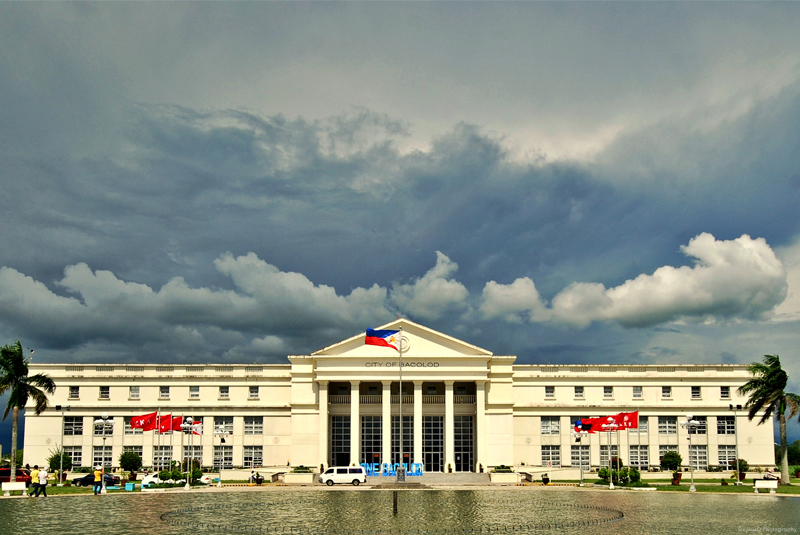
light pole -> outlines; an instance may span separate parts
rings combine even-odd
[[[187,464],[187,475],[185,489],[190,491],[190,476],[193,471],[193,453],[192,441],[193,427],[192,423],[193,421],[191,417],[186,417],[184,421],[181,425],[182,432],[185,434],[188,433],[189,435],[189,450],[192,451],[192,456],[187,455],[185,456]]]
[[[65,417],[64,412],[70,410],[70,406],[65,406],[57,405],[55,410],[60,410],[62,415],[62,426],[60,446],[60,469],[58,478],[60,482],[56,485],[60,487],[63,486],[63,457],[64,453],[63,450],[64,425]]]
[[[228,434],[225,430],[224,424],[219,424],[221,425],[216,426],[213,432],[214,435],[220,435],[221,441],[220,446],[226,442],[224,436]],[[221,480],[224,457],[222,454],[222,451],[220,451],[219,470],[219,475],[218,480],[217,487],[221,487]]]
[[[691,438],[694,429],[701,425],[699,421],[691,419],[694,418],[690,413],[687,417],[687,420],[681,422],[681,426],[687,429],[688,433],[689,449],[689,461],[690,465],[691,481],[690,492],[696,492],[696,486],[695,488],[693,473],[694,475],[694,464],[692,460],[692,447]]]
[[[608,456],[610,476],[609,478],[610,482],[609,489],[614,491],[615,487],[613,481],[613,468],[611,462],[612,457],[611,448],[611,432],[617,429],[618,427],[613,417],[608,417],[607,421],[609,422],[601,426],[607,435],[608,451]],[[619,457],[619,450],[618,455]],[[619,474],[619,467],[618,472]]]
[[[103,450],[102,454],[103,468],[105,467],[106,440],[107,438],[106,429],[111,429],[113,435],[113,427],[114,423],[113,418],[109,418],[107,413],[103,412],[100,419],[94,421],[95,428],[102,428]],[[103,474],[101,477],[102,483],[101,494],[107,494],[105,474],[103,469]]]
[[[584,486],[583,477],[582,451],[582,446],[581,441],[586,432],[580,431],[582,432],[573,431],[573,435],[576,437],[575,442],[579,444],[578,457],[579,462],[580,482],[579,486],[582,487]]]
[[[736,469],[735,483],[738,487],[743,484],[740,480],[739,460],[738,441],[738,432],[737,411],[742,409],[742,405],[736,405],[730,404],[729,406],[730,410],[734,412],[734,420],[735,442]]]

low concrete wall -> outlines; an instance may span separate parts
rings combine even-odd
[[[316,481],[317,474],[311,473],[294,473],[288,472],[284,474],[284,483],[289,484],[312,484]]]
[[[491,483],[520,483],[520,474],[512,472],[490,472],[489,474]]]

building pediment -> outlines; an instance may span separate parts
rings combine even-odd
[[[473,356],[492,357],[491,352],[463,341],[415,323],[405,319],[399,319],[378,327],[378,329],[397,329],[402,331],[403,343],[403,357],[416,357],[435,356],[440,358]],[[397,356],[397,351],[391,348],[364,344],[365,331],[352,337],[312,353],[313,357],[334,356],[340,356],[346,358],[383,358]]]

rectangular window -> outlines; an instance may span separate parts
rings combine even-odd
[[[720,389],[720,397],[723,399],[730,399],[730,386],[721,386]]]
[[[672,396],[672,387],[670,386],[662,386],[662,398],[671,398]]]
[[[229,399],[229,386],[220,386],[219,389],[219,398],[222,399]]]
[[[690,466],[695,470],[699,470],[706,471],[708,467],[708,460],[707,445],[691,445],[689,451],[689,458]]]
[[[189,389],[189,395],[190,399],[199,399],[200,397],[200,387],[198,386],[190,386]]]
[[[83,435],[83,417],[77,416],[78,417],[66,416],[64,418],[64,436],[76,436]]]
[[[361,462],[369,464],[381,462],[382,444],[382,416],[361,416]]]
[[[692,386],[691,389],[691,399],[701,399],[701,387],[699,386]]]
[[[112,447],[113,446],[109,445],[104,446],[93,446],[93,466],[97,466],[99,465],[110,469],[113,461],[112,451]]]
[[[604,386],[604,398],[607,399],[613,398],[613,387],[611,386]]]
[[[64,446],[63,451],[71,458],[73,467],[73,471],[77,468],[82,466],[82,446]]]
[[[556,445],[541,445],[542,462],[542,466],[547,467],[560,467],[561,465],[560,446]]]
[[[71,400],[75,400],[79,399],[79,388],[81,387],[75,386],[70,386],[69,389],[69,399]]]
[[[214,446],[213,467],[218,470],[221,468],[230,469],[233,467],[233,446],[220,445],[222,446]]]
[[[436,386],[427,386],[427,395],[437,395],[437,391]]]
[[[693,425],[688,427],[689,434],[699,435],[703,435],[707,434],[707,416],[694,416],[691,421],[697,422],[698,425]]]
[[[94,436],[104,437],[110,438],[113,434],[113,430],[114,418],[112,417],[106,419],[104,424],[98,424],[97,422],[102,420],[102,416],[96,416],[93,420]]]
[[[100,386],[99,389],[99,399],[104,400],[109,400],[110,398],[110,387],[108,386]]]
[[[130,386],[129,389],[129,399],[134,400],[139,399],[140,397],[140,387],[138,386]]]
[[[609,454],[609,446],[605,445],[600,445],[600,466],[608,467],[610,465]],[[611,450],[610,448],[612,458],[618,458],[618,445],[611,445]]]
[[[131,452],[137,454],[141,459],[143,456],[143,446],[137,446],[133,445],[129,446],[125,445],[127,446],[123,446],[123,452]]]
[[[131,428],[131,417],[127,415],[124,419],[124,435],[142,435],[144,431],[140,428]]]
[[[541,435],[556,435],[560,434],[560,417],[556,416],[541,416]]]
[[[630,465],[642,470],[647,470],[649,466],[648,451],[648,445],[631,445],[629,453]]]
[[[636,399],[642,399],[643,397],[643,387],[641,386],[633,386],[633,398]]]
[[[233,416],[214,416],[214,431],[223,431],[229,434],[233,433]]]
[[[571,466],[575,468],[579,467],[586,471],[590,470],[590,446],[586,445],[571,445]]]
[[[203,464],[203,446],[197,445],[190,446],[184,446],[184,454],[183,459],[192,459],[196,461],[202,468]]]
[[[658,435],[673,435],[677,434],[677,417],[667,416],[658,416]]]
[[[159,471],[170,467],[170,463],[172,460],[172,446],[166,445],[154,446],[153,453],[153,468]]]
[[[545,398],[555,398],[555,387],[553,386],[545,386]]]
[[[331,416],[330,429],[331,464],[336,465],[350,465],[350,440],[351,436],[350,429],[350,416]]]
[[[249,398],[251,399],[255,399],[259,398],[259,387],[257,386],[250,386],[249,389]]]
[[[245,446],[244,448],[243,465],[250,468],[261,467],[263,463],[263,446]]]
[[[244,435],[263,435],[263,423],[264,419],[263,416],[244,416]]]
[[[170,387],[168,386],[160,386],[159,391],[159,398],[163,400],[164,399],[169,399],[170,395]]]
[[[638,431],[644,434],[648,433],[649,429],[649,420],[647,416],[639,416],[639,427]]]
[[[735,421],[734,416],[717,416],[717,434],[724,434],[731,435],[735,434]]]
[[[574,392],[575,398],[583,398],[584,396],[584,387],[582,386],[575,386],[574,388]]]
[[[718,445],[718,460],[719,466],[725,469],[735,469],[736,457],[736,449],[735,445]]]

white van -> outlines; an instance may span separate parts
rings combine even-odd
[[[360,466],[356,467],[330,467],[325,472],[320,474],[319,482],[330,486],[336,483],[345,484],[350,484],[357,486],[361,483],[366,483],[366,471],[363,467]]]

